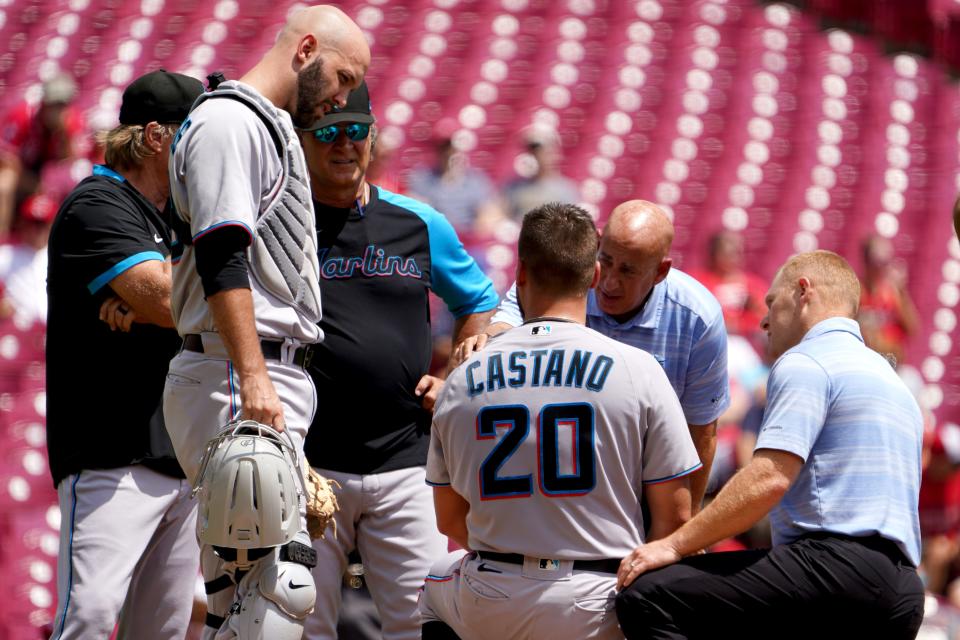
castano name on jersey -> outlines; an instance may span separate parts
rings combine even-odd
[[[508,354],[501,352],[491,352],[464,367],[468,393],[472,396],[509,388],[528,387],[566,387],[585,388],[590,391],[598,392],[602,390],[613,364],[613,359],[606,355],[594,355],[591,351],[576,350],[568,356],[566,349],[515,351]]]

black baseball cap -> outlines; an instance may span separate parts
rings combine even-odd
[[[374,123],[375,119],[372,114],[372,107],[366,82],[362,81],[358,88],[349,93],[345,106],[341,109],[336,109],[302,130],[307,131],[314,131],[330,125],[345,122],[350,122],[370,124]]]
[[[171,73],[162,69],[145,74],[133,82],[124,90],[119,118],[120,123],[126,125],[144,125],[153,121],[163,124],[179,124],[185,120],[194,102],[204,91],[202,83],[197,79],[178,73]]]

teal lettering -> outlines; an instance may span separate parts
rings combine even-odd
[[[509,357],[508,364],[510,372],[517,375],[508,379],[508,384],[512,387],[516,388],[524,385],[526,381],[526,366],[518,361],[521,359],[526,359],[527,354],[521,350],[517,352],[512,352]]]
[[[597,392],[601,391],[605,383],[606,379],[613,364],[613,360],[605,355],[601,355],[595,362],[589,374],[586,387],[590,390]]]
[[[504,375],[502,359],[500,353],[494,353],[489,358],[487,364],[487,391],[502,390],[506,385]]]
[[[547,350],[537,350],[530,352],[534,359],[534,367],[532,372],[530,385],[534,387],[540,386],[540,381],[541,361],[543,356],[547,354]]]
[[[573,386],[580,389],[583,385],[583,382],[592,353],[588,351],[584,352],[580,350],[576,350],[572,357],[564,385],[568,387]]]
[[[564,356],[564,351],[561,349],[556,349],[551,351],[546,370],[542,384],[546,386],[551,384],[557,387],[561,385]]]
[[[325,278],[329,279],[336,278],[339,269],[342,262],[342,258],[334,258],[324,262],[322,268],[322,273]]]
[[[474,379],[474,370],[480,368],[480,361],[474,361],[466,367],[465,371],[468,393],[472,397],[478,395],[483,392],[483,383],[476,383]]]

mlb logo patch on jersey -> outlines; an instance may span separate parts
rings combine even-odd
[[[531,335],[540,336],[546,336],[551,334],[552,330],[551,325],[539,325],[531,327]]]

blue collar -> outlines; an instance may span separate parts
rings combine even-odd
[[[805,334],[801,342],[814,339],[828,333],[837,331],[850,333],[855,336],[858,340],[863,341],[859,325],[855,320],[845,317],[836,316],[820,321]]]
[[[595,290],[591,289],[588,296],[587,307],[587,316],[599,318],[606,326],[624,329],[638,328],[655,329],[660,321],[664,305],[667,285],[665,279],[654,287],[641,311],[625,322],[621,324],[600,309],[596,300]]]
[[[126,179],[118,173],[105,165],[98,165],[94,165],[93,171],[93,175],[98,176],[105,176],[113,179],[121,183],[126,182]]]

